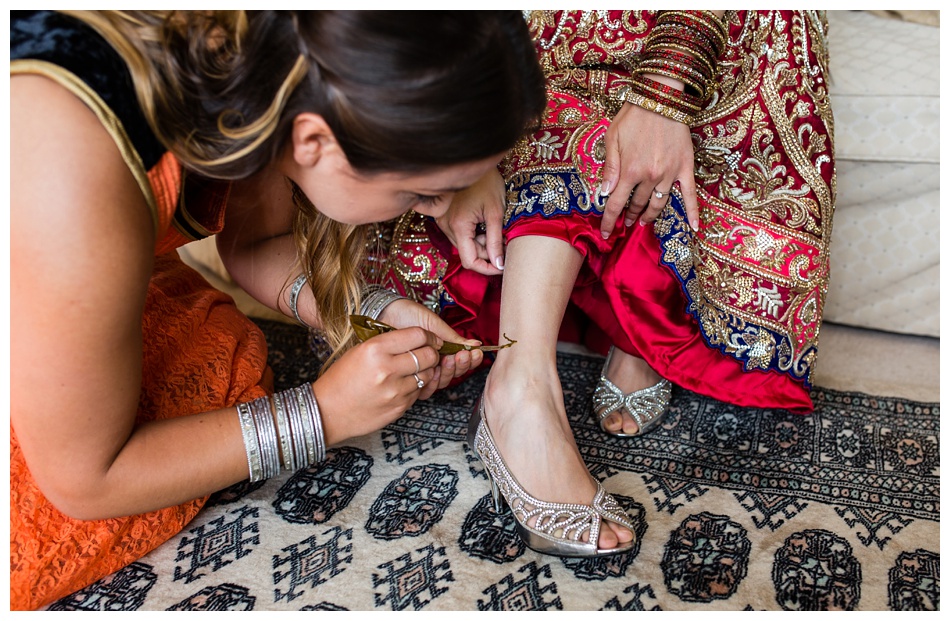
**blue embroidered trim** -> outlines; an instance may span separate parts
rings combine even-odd
[[[680,275],[673,260],[666,260],[670,246],[679,246],[682,252],[689,253],[693,233],[687,224],[685,206],[675,191],[667,208],[662,211],[658,219],[656,230],[667,230],[665,234],[657,233],[661,248],[660,263],[668,268],[679,283],[687,302],[684,311],[694,319],[707,346],[742,363],[745,371],[777,372],[804,382],[805,388],[810,388],[810,364],[804,362],[801,374],[795,373],[793,364],[785,370],[779,365],[783,355],[788,358],[794,350],[788,337],[765,326],[750,322],[726,311],[710,305],[691,293],[691,287],[698,288],[699,282],[692,260],[688,261],[689,268],[685,276]],[[588,215],[595,211],[601,213],[604,205],[596,203],[591,207],[586,189],[575,172],[545,172],[530,175],[530,181],[517,187],[508,182],[508,196],[517,196],[517,202],[509,204],[505,225],[506,229],[522,217],[536,217],[553,218],[576,213]],[[756,343],[715,343],[704,327],[699,313],[702,305],[724,315],[726,324],[736,329],[733,334],[740,336],[747,326],[755,329]],[[763,347],[774,347],[775,352],[767,366],[755,363],[752,358],[736,348],[748,351]],[[442,309],[456,304],[444,291],[440,297],[440,305]],[[802,359],[806,358],[810,350],[818,350],[813,346],[801,354]],[[599,201],[600,197],[595,195],[594,200]],[[745,332],[750,337],[754,332]]]
[[[591,194],[579,175],[575,172],[546,172],[530,174],[528,181],[519,186],[510,181],[506,184],[508,197],[517,196],[517,201],[509,203],[506,215],[505,229],[509,228],[512,223],[524,217],[542,216],[547,219],[576,213],[587,215],[594,213],[601,214],[604,208],[605,198]]]
[[[660,263],[668,267],[680,284],[683,293],[687,300],[685,312],[695,319],[705,343],[711,348],[742,363],[745,371],[773,371],[803,382],[806,389],[811,387],[810,377],[811,365],[805,362],[802,374],[796,374],[792,368],[784,369],[778,364],[782,354],[790,355],[794,349],[787,336],[761,325],[750,322],[724,310],[714,307],[715,311],[724,315],[729,326],[737,328],[735,334],[739,334],[738,330],[751,326],[767,335],[775,349],[775,353],[771,358],[771,362],[765,367],[753,363],[749,356],[737,351],[730,351],[730,343],[715,343],[705,329],[699,313],[701,305],[706,303],[702,300],[697,300],[690,291],[690,284],[699,285],[693,261],[689,261],[689,268],[685,276],[681,276],[674,261],[667,260],[669,245],[679,245],[683,252],[690,252],[689,248],[693,233],[692,229],[688,226],[684,203],[675,192],[671,196],[669,206],[661,212],[657,220],[657,224],[664,220],[665,226],[655,227],[659,230],[667,230],[665,234],[657,233],[661,248]],[[800,358],[805,359],[810,350],[818,351],[816,347],[812,346],[802,354]]]

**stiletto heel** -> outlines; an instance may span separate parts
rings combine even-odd
[[[603,432],[616,437],[626,438],[638,436],[648,432],[659,424],[668,412],[671,398],[671,383],[665,378],[652,386],[626,394],[605,376],[614,350],[612,346],[603,367],[599,382],[593,395],[593,414]],[[638,424],[637,433],[616,432],[608,430],[604,425],[605,419],[615,412],[622,412],[625,408]]]
[[[490,483],[495,510],[501,514],[503,500],[515,518],[519,535],[528,547],[540,553],[563,557],[589,557],[613,555],[634,549],[636,533],[635,527],[617,501],[595,479],[596,491],[591,505],[546,502],[531,496],[517,481],[507,467],[496,447],[484,416],[484,394],[476,402],[469,424],[468,440],[470,446],[483,463]],[[632,532],[635,538],[614,548],[598,549],[599,535],[604,518],[622,525]],[[588,533],[588,542],[580,541],[584,533]],[[534,526],[527,525],[532,518],[536,518]]]
[[[496,513],[501,514],[505,507],[504,507],[500,491],[497,485],[493,479],[489,477],[493,506]]]

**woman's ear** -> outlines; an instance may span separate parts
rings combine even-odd
[[[292,129],[292,151],[294,160],[299,166],[311,167],[315,165],[319,159],[329,151],[339,147],[332,131],[322,116],[314,113],[306,112],[297,115],[294,119]]]

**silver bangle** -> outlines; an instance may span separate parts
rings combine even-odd
[[[260,446],[254,424],[254,422],[250,407],[247,403],[241,403],[237,405],[237,410],[247,457],[249,470],[249,478],[252,483],[263,480],[263,473],[261,463]]]
[[[316,459],[315,463],[322,463],[326,458],[326,444],[319,407],[311,385],[305,384],[297,388],[303,393],[307,403],[308,408],[308,413],[311,419],[311,423],[315,429],[316,451]]]
[[[305,431],[303,427],[303,423],[295,396],[293,390],[288,390],[281,393],[283,402],[285,406],[292,438],[295,463],[294,470],[305,467],[309,464],[306,448]]]
[[[282,464],[285,470],[292,471],[296,470],[296,466],[294,452],[291,443],[291,435],[289,431],[289,421],[280,395],[276,393],[273,397],[277,424],[278,436],[282,457]]]
[[[250,403],[251,410],[254,415],[255,426],[261,447],[262,467],[262,479],[268,479],[280,473],[280,465],[277,434],[270,406],[270,397],[266,396],[255,400]]]
[[[309,324],[303,321],[299,314],[297,305],[300,291],[307,282],[307,278],[306,274],[302,274],[297,277],[291,286],[289,300],[289,307],[297,321],[304,326],[310,328]]]
[[[322,462],[326,459],[326,445],[319,408],[310,383],[238,405],[237,410],[247,457],[250,482],[258,482],[280,474],[282,464],[285,469],[292,471]]]
[[[369,317],[374,320],[378,320],[384,309],[394,302],[401,299],[406,299],[405,297],[396,293],[377,284],[372,284],[365,287],[361,293],[360,310],[360,314]]]
[[[300,413],[307,453],[307,461],[308,465],[316,464],[316,430],[314,426],[313,420],[309,412],[309,407],[302,389],[309,384],[293,389],[293,393],[297,403],[298,413]],[[305,411],[307,416],[302,415]]]

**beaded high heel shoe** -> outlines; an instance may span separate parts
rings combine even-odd
[[[517,481],[507,467],[496,447],[484,416],[484,395],[478,399],[469,423],[468,443],[484,465],[490,484],[495,511],[501,514],[503,501],[511,510],[516,522],[519,535],[528,547],[540,553],[563,557],[589,557],[613,555],[631,550],[635,544],[636,531],[628,516],[613,497],[595,480],[597,489],[591,505],[546,502],[533,497]],[[597,548],[603,518],[625,526],[635,535],[633,539],[614,548],[604,549]],[[580,541],[584,533],[588,533],[588,542]],[[532,518],[536,519],[532,527],[527,524]]]
[[[593,412],[602,431],[610,435],[624,438],[642,435],[659,425],[669,410],[671,395],[671,383],[663,378],[655,385],[626,394],[605,376],[615,347],[611,347],[604,365],[599,382],[593,396]],[[621,431],[609,431],[604,425],[606,418],[615,412],[621,412],[626,409],[638,425],[638,431],[632,434]]]

